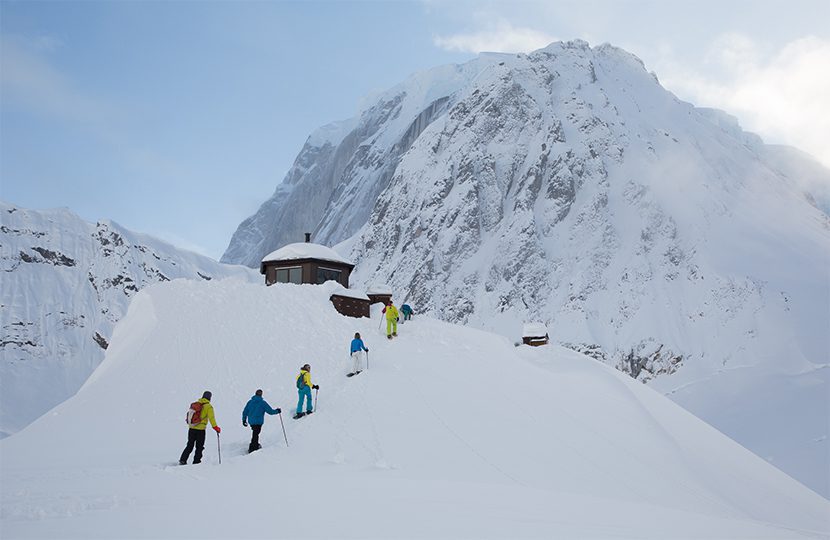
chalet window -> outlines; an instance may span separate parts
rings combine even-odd
[[[289,283],[302,284],[302,267],[292,267],[290,268],[278,268],[276,271],[276,282],[283,283]]]
[[[318,267],[317,272],[317,278],[316,283],[321,284],[327,281],[333,280],[334,281],[340,282],[341,270],[337,270],[323,267]]]

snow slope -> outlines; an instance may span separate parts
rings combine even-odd
[[[552,339],[601,360],[654,387],[821,493],[830,497],[830,304],[830,220],[824,210],[830,172],[799,153],[765,145],[724,112],[693,107],[667,91],[636,57],[616,47],[575,41],[554,44],[527,55],[483,55],[467,65],[417,74],[384,95],[359,120],[372,130],[352,132],[355,144],[332,143],[329,153],[312,159],[306,151],[279,190],[292,188],[292,199],[267,201],[253,222],[242,223],[223,260],[249,264],[246,258],[264,254],[264,245],[242,241],[253,234],[266,243],[299,226],[293,216],[303,207],[302,226],[324,245],[343,240],[341,253],[357,264],[351,281],[359,286],[386,282],[418,312],[519,338],[523,322],[545,322]],[[316,175],[320,169],[332,172],[324,183]]]
[[[179,249],[155,238],[130,231],[111,221],[88,223],[66,209],[40,211],[25,209],[0,201],[0,375],[0,436],[5,436],[20,429],[76,392],[103,358],[115,324],[126,312],[130,299],[140,289],[150,284],[177,278],[207,280],[233,277],[260,282],[259,274],[247,268],[220,264],[209,258]]]
[[[177,280],[142,289],[117,327],[105,360],[78,394],[12,437],[0,441],[2,484],[0,526],[5,538],[720,538],[822,538],[830,534],[829,503],[646,386],[599,362],[560,347],[516,348],[501,336],[420,317],[399,327],[401,336],[390,342],[378,333],[377,321],[339,316],[328,303],[329,286],[279,284],[268,288],[232,280],[203,282]],[[304,362],[311,362],[313,381],[321,386],[316,414],[296,422],[283,414],[290,447],[285,447],[278,417],[267,417],[261,453],[244,455],[250,432],[241,426],[240,411],[256,388],[264,388],[264,398],[288,412],[297,399],[294,378]],[[188,403],[210,388],[222,432],[222,465],[217,464],[215,435],[209,431],[204,464],[173,466],[185,442],[184,414]],[[359,330],[370,350],[370,368],[351,380],[345,377],[350,337]]]

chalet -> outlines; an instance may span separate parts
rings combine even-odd
[[[534,346],[548,345],[549,341],[548,331],[545,324],[536,322],[538,323],[528,323],[524,324],[522,337],[523,339],[523,344]]]
[[[349,288],[349,277],[355,265],[342,257],[329,247],[310,242],[310,234],[306,233],[306,242],[289,244],[269,254],[261,260],[260,272],[265,276],[266,285],[271,285],[275,283],[321,284],[327,281],[335,281],[339,283],[345,288]]]

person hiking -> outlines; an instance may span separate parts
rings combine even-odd
[[[403,304],[400,311],[403,315],[403,320],[405,321],[409,321],[414,313],[413,309],[407,304]]]
[[[242,413],[242,422],[244,427],[250,426],[252,430],[252,436],[248,450],[248,454],[262,448],[259,442],[259,436],[264,423],[264,417],[265,413],[272,415],[282,413],[280,408],[273,409],[262,397],[263,390],[258,389],[245,406]]]
[[[221,432],[221,428],[216,423],[213,407],[210,402],[212,395],[211,391],[204,391],[202,398],[192,404],[187,416],[186,421],[189,426],[187,444],[181,455],[179,462],[180,465],[186,465],[191,452],[195,446],[195,451],[193,464],[197,464],[201,462],[204,448],[206,431],[208,420],[217,434]]]
[[[297,419],[313,412],[311,392],[312,389],[319,389],[319,385],[312,385],[310,373],[311,368],[309,364],[305,364],[301,369],[300,374],[297,376],[296,383],[298,389],[299,399],[296,411],[296,415],[292,418]],[[302,412],[303,404],[306,400],[306,412]]]
[[[393,336],[397,336],[397,323],[399,314],[397,309],[394,305],[391,299],[390,299],[387,304],[382,311],[382,313],[385,313],[387,322],[387,337],[391,340]]]
[[[352,371],[347,374],[350,377],[362,372],[362,360],[364,353],[370,351],[365,345],[362,340],[359,333],[355,333],[354,338],[351,343],[350,350],[350,355],[353,362]]]

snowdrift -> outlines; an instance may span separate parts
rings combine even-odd
[[[245,267],[220,264],[208,257],[175,247],[154,237],[129,230],[112,221],[87,222],[67,209],[31,210],[0,201],[0,305],[0,328],[0,438],[15,433],[78,391],[105,356],[105,351],[116,324],[126,312],[134,293],[150,284],[180,278],[203,281],[233,277],[259,284],[261,278],[258,272]]]
[[[379,538],[445,537],[690,538],[818,538],[830,534],[830,503],[645,386],[602,364],[566,349],[518,347],[497,335],[423,318],[399,326],[399,337],[390,342],[378,331],[378,320],[342,318],[328,303],[329,286],[292,285],[258,286],[235,280],[205,283],[178,280],[149,287],[136,295],[125,318],[117,326],[105,359],[79,393],[16,435],[2,440],[2,533],[9,538]],[[174,466],[186,440],[185,410],[206,389],[210,389],[222,433],[222,465],[217,464],[216,434],[209,432],[202,465]],[[285,445],[278,417],[266,417],[261,452],[246,455],[250,431],[241,425],[241,408],[258,387],[273,406],[281,407],[290,446]],[[296,403],[295,375],[303,363],[311,363],[313,383],[321,385],[316,414],[297,421],[289,417]],[[357,330],[370,349],[369,370],[346,379],[349,340]]]

